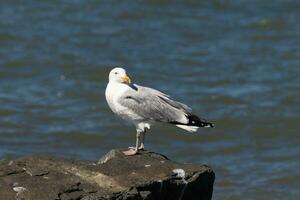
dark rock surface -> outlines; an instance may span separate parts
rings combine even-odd
[[[205,165],[185,164],[176,163],[159,154],[145,151],[134,156],[125,156],[118,150],[112,150],[101,159],[98,163],[90,161],[80,161],[60,158],[41,156],[34,156],[24,157],[13,160],[0,160],[0,199],[7,200],[21,199],[30,200],[103,200],[137,200],[141,199],[164,200],[206,200],[212,197],[214,179],[215,175],[211,168]]]

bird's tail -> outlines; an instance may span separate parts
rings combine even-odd
[[[195,126],[180,125],[176,125],[176,126],[189,132],[196,132],[197,131],[199,127]]]
[[[213,128],[214,126],[214,124],[204,119],[201,119],[197,116],[193,114],[187,114],[188,124],[185,125],[191,126],[204,127],[208,127]]]
[[[188,123],[186,124],[176,124],[177,127],[181,128],[190,132],[195,132],[197,131],[199,127],[208,127],[213,128],[214,126],[214,124],[204,119],[200,119],[198,116],[189,113],[189,114],[186,115],[187,120],[188,118]]]

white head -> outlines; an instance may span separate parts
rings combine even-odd
[[[117,67],[117,68],[112,69],[109,74],[109,82],[114,82],[130,84],[131,83],[130,79],[126,74],[126,70],[122,68]]]

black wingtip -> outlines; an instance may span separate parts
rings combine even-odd
[[[213,123],[201,120],[201,121],[202,122],[198,123],[200,127],[209,128],[214,128],[214,124]]]
[[[213,128],[215,127],[213,123],[208,122],[206,126],[204,127]]]
[[[197,116],[193,114],[189,114],[187,115],[188,121],[189,119],[188,125],[192,125],[201,127],[214,128],[214,124],[204,119],[201,119]]]
[[[175,121],[170,121],[169,123],[177,125],[181,125],[192,126],[208,128],[213,128],[216,126],[212,123],[207,121],[207,120],[199,118],[199,117],[193,114],[189,114],[191,113],[187,114],[186,113],[187,120],[188,118],[188,123],[182,123]]]

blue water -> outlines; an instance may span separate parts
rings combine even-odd
[[[62,1],[48,0],[40,1],[2,0],[0,9],[0,157],[13,157],[35,154],[48,154],[83,159],[97,159],[112,148],[123,148],[134,144],[135,131],[133,126],[122,121],[112,114],[105,101],[104,94],[109,72],[114,66],[122,66],[127,69],[128,74],[134,82],[156,88],[189,105],[199,115],[216,123],[216,129],[201,129],[198,134],[189,134],[179,129],[169,126],[153,127],[146,137],[146,148],[162,153],[179,162],[191,162],[211,165],[216,174],[215,188],[213,196],[215,200],[224,199],[300,199],[300,156],[300,142],[299,138],[300,120],[300,66],[300,1],[227,1],[223,0],[205,1],[190,0],[186,1],[155,0],[139,1],[100,1],[90,0]]]

